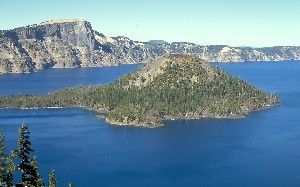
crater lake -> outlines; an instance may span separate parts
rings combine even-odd
[[[94,112],[78,108],[56,109],[32,109],[28,110],[14,109],[0,109],[0,129],[4,132],[7,151],[17,148],[18,129],[24,121],[27,124],[31,133],[32,146],[38,159],[40,171],[46,183],[51,169],[55,170],[59,186],[67,186],[70,181],[77,187],[94,186],[117,187],[121,186],[128,187],[148,186],[167,187],[180,187],[185,186],[194,187],[205,186],[214,187],[221,186],[225,187],[238,186],[248,187],[259,186],[296,187],[300,186],[300,61],[288,61],[284,62],[255,62],[233,63],[212,63],[234,76],[238,76],[257,87],[270,92],[275,92],[279,95],[280,105],[270,109],[249,114],[243,119],[208,119],[167,121],[165,126],[153,129],[109,125]],[[0,95],[8,95],[24,93],[31,94],[45,94],[67,86],[95,84],[105,84],[128,72],[135,70],[140,65],[128,65],[117,67],[90,68],[70,69],[50,69],[30,74],[0,74]]]

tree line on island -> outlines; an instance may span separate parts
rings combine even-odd
[[[36,156],[32,157],[30,156],[34,151],[31,146],[30,133],[27,126],[24,122],[18,131],[20,135],[18,139],[18,148],[9,152],[9,154],[5,153],[6,146],[4,142],[5,138],[1,130],[0,133],[0,186],[3,187],[14,187],[12,186],[19,187],[17,186],[24,187],[45,187],[44,181],[39,172],[38,164]],[[57,187],[57,182],[54,169],[49,173],[48,187]],[[14,178],[17,171],[21,171],[21,181]],[[73,183],[69,183],[69,187],[73,187]]]
[[[224,72],[193,55],[179,55],[171,54],[156,59],[146,64],[134,72],[123,76],[111,83],[105,85],[87,86],[81,86],[62,89],[54,93],[43,95],[0,96],[0,108],[36,108],[59,107],[80,107],[90,109],[107,114],[107,121],[113,124],[132,124],[144,126],[162,124],[164,119],[191,118],[207,117],[228,118],[233,118],[242,117],[246,114],[252,111],[264,109],[279,103],[277,94],[270,94],[251,85],[238,77],[234,77]]]

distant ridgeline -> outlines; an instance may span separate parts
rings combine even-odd
[[[162,40],[151,40],[148,42],[138,42],[122,36],[114,37],[108,37],[92,29],[90,22],[79,19],[74,20],[56,20],[14,29],[0,31],[0,73],[13,72],[11,73],[31,72],[37,69],[42,69],[54,67],[90,67],[111,66],[125,64],[139,63],[167,53],[171,54],[175,53],[182,54],[195,54],[206,61],[213,62],[232,62],[255,61],[300,60],[300,47],[286,46],[260,48],[238,47],[231,47],[224,45],[215,45],[205,46],[184,42],[178,42],[168,43]]]
[[[26,95],[12,96],[0,96],[0,108],[34,108],[57,107],[79,107],[91,109],[101,113],[105,113],[107,121],[112,124],[123,125],[132,125],[148,127],[156,127],[162,125],[164,120],[169,119],[210,117],[215,118],[237,118],[244,117],[247,113],[268,108],[278,103],[278,97],[274,94],[270,94],[256,88],[237,77],[233,77],[202,60],[198,57],[194,55],[172,55],[165,55],[152,60],[134,72],[123,76],[114,82],[100,86],[82,86],[63,89],[53,93],[41,96]]]

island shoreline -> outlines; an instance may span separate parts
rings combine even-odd
[[[182,116],[174,117],[167,117],[163,119],[161,119],[162,123],[146,123],[126,122],[121,122],[113,120],[109,120],[107,116],[108,112],[105,112],[91,108],[75,106],[65,107],[44,107],[24,108],[12,107],[0,108],[0,110],[18,109],[23,110],[29,110],[50,109],[80,109],[92,111],[96,113],[96,116],[100,118],[105,120],[105,121],[108,125],[123,126],[139,127],[150,128],[156,128],[161,127],[165,125],[165,121],[187,120],[191,120],[212,119],[224,119],[237,120],[246,118],[248,114],[255,112],[258,112],[263,110],[267,110],[280,105],[280,102],[278,101],[279,102],[272,105],[259,108],[256,108],[243,114],[233,114],[229,116],[222,116],[218,115],[214,116],[213,115],[209,116],[199,116],[191,117],[193,116],[186,117]]]

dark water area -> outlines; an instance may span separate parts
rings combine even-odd
[[[61,88],[82,85],[90,85],[103,84],[114,81],[116,78],[136,69],[141,64],[135,64],[133,65],[127,65],[111,67],[89,68],[67,68],[47,69],[40,71],[28,74],[0,74],[0,95],[33,94],[43,94],[55,91]]]
[[[10,109],[0,110],[0,126],[6,137],[7,149],[16,148],[18,135],[17,130],[22,122],[26,122],[31,132],[32,145],[36,150],[40,171],[46,180],[51,169],[55,169],[59,186],[67,186],[71,180],[77,187],[96,186],[115,187],[119,186],[130,187],[144,186],[179,187],[186,186],[195,187],[202,186],[217,187],[222,186],[226,187],[237,186],[245,187],[262,186],[295,187],[300,186],[300,62],[296,61],[290,62],[269,62],[213,64],[235,76],[239,76],[248,82],[264,90],[278,93],[281,103],[272,109],[251,113],[244,119],[233,120],[227,119],[208,119],[167,121],[164,127],[153,129],[113,126],[106,123],[104,119],[99,119],[96,113],[78,108],[68,109],[15,110]],[[1,93],[14,92],[45,93],[65,86],[58,77],[65,76],[64,81],[71,85],[79,84],[80,80],[75,79],[77,71],[84,71],[90,77],[80,84],[100,84],[114,79],[120,75],[136,68],[137,66],[102,68],[83,70],[79,69],[47,70],[48,80],[42,72],[34,74],[16,75],[0,75],[0,87]],[[41,79],[49,83],[49,88],[35,86]],[[25,81],[33,90],[24,88]],[[31,76],[38,76],[34,79],[27,77]],[[6,87],[1,84],[6,81]]]

